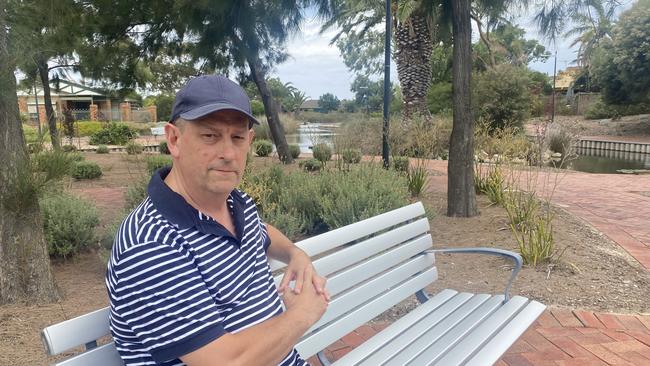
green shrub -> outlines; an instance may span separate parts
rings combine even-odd
[[[148,193],[147,189],[149,181],[149,177],[143,176],[136,181],[130,184],[125,194],[125,209],[129,211],[137,206],[147,197]]]
[[[269,155],[270,155],[273,150],[273,145],[271,141],[265,140],[258,140],[253,143],[253,149],[256,155],[261,157],[265,157]]]
[[[28,143],[27,145],[28,153],[31,154],[37,154],[43,151],[45,149],[44,148],[43,144],[39,143]]]
[[[240,187],[246,192],[256,192],[256,196],[253,196],[261,210],[261,215],[265,221],[275,225],[293,240],[343,226],[407,204],[409,195],[405,178],[392,171],[386,171],[378,165],[361,164],[348,171],[331,170],[317,174],[311,174],[300,171],[285,173],[275,168],[255,172],[245,177],[246,183]],[[314,159],[317,165],[322,163]]]
[[[72,161],[76,162],[80,162],[85,160],[85,159],[84,155],[78,152],[73,152],[71,153],[67,153]]]
[[[323,163],[325,163],[331,159],[332,153],[330,146],[324,143],[319,143],[315,145],[314,145],[312,149],[313,155],[314,158]]]
[[[77,179],[94,179],[98,178],[102,175],[102,171],[100,167],[97,163],[88,161],[83,161],[81,162],[77,162],[73,167],[71,176]]]
[[[475,164],[475,168],[474,183],[476,192],[480,194],[486,194],[492,203],[497,204],[504,205],[506,197],[507,184],[501,168],[497,165],[484,166],[480,164]]]
[[[68,144],[69,145],[63,145],[61,148],[62,151],[65,152],[75,152],[77,150],[76,146]]]
[[[476,119],[486,121],[492,131],[508,127],[523,128],[523,122],[529,115],[532,101],[529,89],[531,81],[525,69],[506,64],[502,64],[479,74],[474,78],[473,93],[473,103],[476,109]]]
[[[418,197],[421,193],[428,180],[428,171],[424,165],[419,165],[419,166],[408,169],[406,177],[407,181],[407,186],[408,190],[412,197]]]
[[[549,215],[535,216],[529,226],[518,229],[511,225],[511,229],[518,244],[519,251],[525,264],[529,264],[535,266],[552,261],[555,258],[559,258],[564,252],[556,252],[552,226],[552,217]]]
[[[101,131],[105,123],[97,121],[77,121],[74,125],[75,131],[75,135],[81,137],[91,136],[95,133]]]
[[[265,112],[263,103],[260,101],[256,100],[252,100],[251,103],[251,107],[252,113],[255,117],[256,116],[264,115]]]
[[[164,167],[171,166],[172,164],[172,159],[170,156],[162,155],[154,155],[146,157],[147,169],[149,174],[153,174],[157,170]]]
[[[644,103],[621,105],[607,104],[601,100],[599,100],[591,106],[585,113],[585,119],[604,119],[608,118],[617,119],[623,116],[643,114],[650,113],[650,103]]]
[[[127,154],[132,155],[136,155],[141,154],[144,150],[144,146],[140,144],[134,142],[130,142],[126,144],[126,150]]]
[[[452,109],[452,84],[449,82],[439,82],[431,85],[428,91],[426,99],[429,111],[433,114],[446,113]]]
[[[43,219],[44,232],[46,241],[48,245],[48,251],[51,256],[67,258],[76,254],[84,248],[94,244],[95,237],[94,230],[99,223],[99,217],[96,208],[89,202],[66,193],[59,192],[46,195],[40,202]]]
[[[159,144],[158,149],[161,154],[169,155],[170,153],[168,146],[166,141],[164,141]]]
[[[341,157],[343,161],[347,164],[356,164],[360,162],[362,157],[361,151],[358,149],[346,149],[341,152]]]
[[[322,170],[324,166],[324,164],[320,161],[314,158],[309,158],[299,163],[299,167],[308,172],[313,172]]]
[[[409,158],[404,156],[394,156],[392,160],[392,165],[394,169],[395,170],[399,172],[408,172],[409,168]]]
[[[117,123],[109,123],[100,130],[92,134],[90,140],[90,145],[98,145],[102,144],[109,145],[123,145],[137,136],[136,132],[125,124]]]
[[[71,173],[79,155],[80,154],[74,154],[54,150],[50,151],[45,151],[32,155],[31,160],[34,171],[45,173],[46,179],[55,179]]]
[[[557,153],[561,153],[563,158],[570,154],[572,149],[574,137],[567,131],[563,129],[557,131],[552,131],[549,135],[549,149],[553,152]]]
[[[293,159],[295,159],[299,158],[301,152],[300,147],[298,144],[289,144],[289,152]]]
[[[101,154],[108,154],[109,152],[109,150],[107,146],[105,145],[99,145],[96,149],[96,153]]]

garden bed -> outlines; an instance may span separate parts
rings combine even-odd
[[[650,274],[622,249],[578,219],[558,209],[554,221],[555,237],[559,249],[567,248],[558,264],[536,268],[525,267],[516,281],[512,292],[533,298],[549,305],[623,313],[650,312],[647,301],[650,296]],[[75,258],[64,261],[54,261],[53,270],[63,297],[59,303],[42,305],[26,304],[0,306],[0,364],[45,364],[52,361],[45,356],[39,334],[42,327],[106,306],[108,302],[104,283],[105,265],[94,251],[90,250]],[[438,174],[431,177],[427,194],[421,199],[437,213],[431,221],[433,239],[435,247],[490,246],[513,250],[517,246],[507,226],[506,213],[501,207],[490,205],[485,197],[479,196],[480,216],[466,219],[444,217],[446,206],[446,176]],[[83,153],[87,160],[98,162],[104,173],[98,180],[82,181],[69,181],[69,187],[72,192],[94,201],[100,211],[102,225],[107,225],[122,214],[125,192],[128,186],[142,178],[147,165],[142,157],[115,153],[107,154]],[[443,288],[492,293],[502,292],[511,268],[510,262],[500,259],[474,255],[439,255],[437,259],[441,279],[428,291],[436,291]],[[391,320],[413,306],[414,300],[409,299],[381,318]],[[255,158],[255,167],[268,166],[276,162],[271,158]],[[296,163],[283,169],[297,169]]]

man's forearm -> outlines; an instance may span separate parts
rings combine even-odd
[[[267,230],[271,243],[268,249],[267,253],[269,257],[280,261],[284,263],[288,263],[294,250],[300,250],[296,245],[281,232],[270,224],[266,224]]]
[[[289,310],[281,314],[261,323],[234,334],[228,333],[197,351],[180,358],[189,366],[228,365],[242,366],[255,365],[277,365],[283,360],[311,325],[304,317],[297,316]]]

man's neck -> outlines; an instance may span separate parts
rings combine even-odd
[[[206,194],[201,194],[195,191],[191,190],[182,178],[182,177],[173,167],[164,180],[165,184],[173,191],[180,195],[192,206],[201,212],[208,215],[218,221],[226,215],[229,215],[229,211],[227,207],[227,199],[230,193],[218,194],[214,193]]]

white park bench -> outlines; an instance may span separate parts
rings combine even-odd
[[[414,294],[421,304],[411,311],[337,361],[332,365],[492,365],[517,340],[546,308],[541,303],[518,296],[509,297],[510,287],[522,264],[519,254],[499,249],[477,248],[433,249],[428,220],[421,203],[415,203],[296,243],[314,259],[314,266],[319,273],[328,277],[327,286],[332,298],[326,313],[300,340],[296,346],[301,355],[306,358],[316,355],[324,365],[331,365],[322,351],[332,343]],[[473,294],[446,289],[432,296],[425,293],[425,287],[438,279],[434,253],[479,253],[507,257],[515,262],[504,295]],[[48,354],[55,355],[79,346],[85,346],[85,350],[55,364],[62,366],[90,365],[95,366],[116,366],[122,364],[113,342],[98,346],[96,340],[109,334],[109,309],[106,308],[45,328],[42,335]],[[271,269],[282,269],[282,263],[271,261]],[[279,284],[281,274],[274,278]]]

